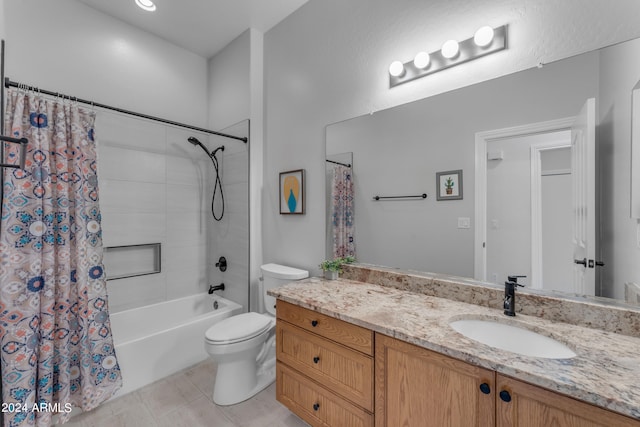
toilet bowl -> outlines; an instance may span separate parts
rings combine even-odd
[[[261,287],[262,305],[266,313],[249,312],[230,317],[210,327],[205,334],[205,350],[217,363],[217,372],[214,385],[213,402],[219,405],[232,405],[247,400],[271,384],[275,379],[275,299],[266,294],[267,290],[289,282],[309,277],[307,271],[297,269],[276,264],[266,264],[260,267],[262,272]]]

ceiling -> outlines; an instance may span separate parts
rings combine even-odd
[[[213,56],[246,30],[252,28],[266,32],[308,1],[305,0],[153,0],[157,6],[156,12],[146,12],[139,8],[133,0],[77,0],[82,3],[113,17],[146,31],[206,58]]]

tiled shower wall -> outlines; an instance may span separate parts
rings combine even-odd
[[[203,151],[187,142],[188,136],[194,136],[209,146],[209,136],[200,133],[114,113],[100,111],[95,125],[98,144],[99,178],[104,247],[161,243],[161,273],[107,281],[111,311],[115,312],[203,292],[208,289],[207,275],[213,261],[209,254],[214,245],[207,238],[213,234],[209,208],[213,167]]]
[[[246,312],[249,307],[249,157],[249,145],[237,140],[211,136],[210,141],[210,148],[214,149],[222,144],[226,148],[222,154],[217,154],[220,160],[225,203],[225,212],[221,221],[214,221],[210,212],[211,198],[211,192],[207,193],[205,202],[208,222],[208,254],[207,264],[209,268],[209,283],[216,285],[225,283],[225,291],[218,294],[242,305]],[[226,133],[239,136],[248,136],[249,122],[245,120],[222,131]],[[214,266],[221,255],[227,259],[228,267],[224,273]],[[210,163],[210,171],[213,172],[213,167]],[[214,176],[209,180],[213,181]]]

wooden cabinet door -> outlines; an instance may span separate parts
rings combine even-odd
[[[477,367],[396,339],[376,333],[375,341],[375,427],[443,427],[483,427],[495,426],[495,375],[493,371]]]
[[[558,427],[640,427],[640,422],[624,416],[566,396],[499,374],[497,374],[496,395],[497,427],[545,427],[549,426]]]

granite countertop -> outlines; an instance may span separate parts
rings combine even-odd
[[[330,281],[319,278],[310,278],[269,290],[268,294],[277,298],[378,332],[513,377],[640,420],[640,338],[518,314],[515,318],[504,316],[502,311],[481,306],[378,285],[342,279]],[[453,330],[449,323],[461,319],[486,319],[526,328],[550,337],[570,347],[578,355],[570,359],[548,359],[525,356],[487,346],[464,336]]]

